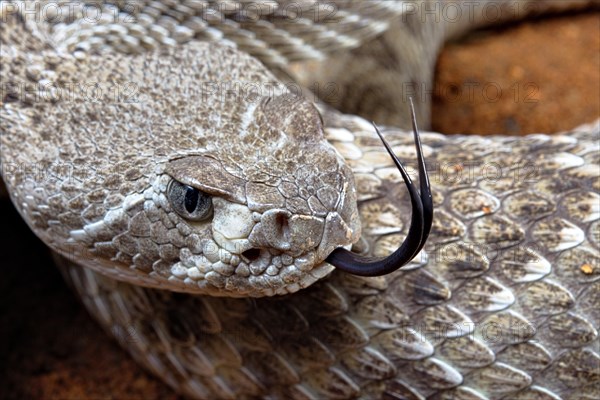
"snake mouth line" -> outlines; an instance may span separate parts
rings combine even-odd
[[[326,263],[317,263],[316,250],[311,250],[299,256],[295,257],[281,250],[260,248],[250,248],[239,253],[230,252],[219,246],[213,240],[205,240],[202,253],[195,254],[185,250],[181,255],[180,260],[171,267],[171,276],[168,280],[175,280],[191,287],[225,289],[229,296],[233,292],[240,295],[251,295],[255,293],[259,296],[292,293],[308,286],[332,271],[333,267]]]

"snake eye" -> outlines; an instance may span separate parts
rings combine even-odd
[[[210,217],[213,209],[211,196],[197,189],[174,180],[172,180],[167,189],[167,193],[169,201],[175,212],[185,219],[193,221],[203,221]]]

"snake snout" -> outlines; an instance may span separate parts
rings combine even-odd
[[[289,211],[281,209],[267,210],[261,217],[260,221],[254,228],[249,237],[249,241],[255,246],[259,248],[268,248],[281,251],[287,251],[291,249],[289,222],[291,215]]]
[[[290,226],[290,219],[292,215],[289,211],[281,209],[268,210],[263,214],[259,224],[255,228],[254,232],[263,239],[259,241],[263,246],[282,251],[287,251],[291,249]],[[249,239],[252,243],[252,238]]]
[[[266,248],[283,252],[296,256],[305,253],[318,247],[322,239],[325,223],[324,219],[320,217],[308,215],[296,215],[285,209],[271,209],[262,214],[260,221],[255,226],[248,239],[252,243],[254,247],[262,248]]]

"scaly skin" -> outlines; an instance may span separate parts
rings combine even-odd
[[[335,272],[297,294],[257,299],[237,299],[173,293],[177,291],[231,296],[264,295],[297,290],[328,273],[331,268],[321,262],[334,247],[354,243],[354,251],[381,256],[396,248],[407,229],[410,212],[396,172],[366,121],[322,108],[324,131],[315,109],[307,102],[288,102],[280,95],[267,102],[241,96],[214,98],[215,92],[191,92],[201,78],[211,82],[244,80],[265,85],[276,80],[261,64],[227,46],[191,44],[166,52],[135,57],[116,55],[90,56],[69,47],[68,39],[51,51],[46,41],[65,32],[40,23],[38,35],[14,19],[2,27],[2,77],[22,87],[50,79],[69,82],[99,81],[111,95],[120,84],[135,82],[140,102],[93,102],[79,92],[55,102],[37,99],[15,90],[5,97],[2,112],[2,159],[5,179],[13,201],[32,228],[50,246],[78,264],[60,258],[63,271],[82,296],[87,308],[140,362],[181,393],[198,398],[527,398],[598,398],[598,335],[599,187],[598,123],[564,136],[515,138],[444,137],[437,134],[422,134],[437,209],[432,234],[424,252],[405,269],[381,278],[359,278]],[[171,176],[214,195],[215,218],[201,225],[188,223],[172,211],[165,194]],[[249,274],[231,259],[247,249],[229,229],[234,226],[270,259],[264,266],[248,263]],[[403,161],[415,158],[409,134],[388,127],[384,132]],[[193,257],[209,256],[204,243],[214,241],[219,259],[208,263]],[[269,215],[285,216],[289,230],[285,235],[271,235],[283,231]],[[235,142],[225,134],[241,131],[245,139]],[[67,180],[62,169],[67,161],[74,163]],[[219,168],[202,158],[208,154],[221,163]],[[256,167],[256,159],[269,155],[269,162]],[[250,153],[246,147],[260,146],[258,153]]]
[[[193,398],[251,398],[270,395],[274,398],[409,398],[462,399],[597,398],[600,379],[598,349],[599,294],[598,217],[599,186],[597,144],[599,129],[597,124],[565,136],[531,136],[517,139],[509,138],[445,137],[438,134],[422,134],[437,205],[435,225],[425,253],[406,269],[381,278],[361,278],[335,272],[309,288],[281,298],[231,299],[179,295],[116,282],[81,267],[65,267],[66,274],[80,293],[88,310],[113,333],[136,359],[176,389]],[[406,232],[410,214],[407,197],[398,187],[398,177],[365,120],[335,115],[326,131],[334,144],[345,155],[363,156],[351,162],[357,182],[364,241],[360,246],[373,255],[385,255],[397,246]],[[409,134],[391,128],[385,133],[405,159],[413,153]],[[469,149],[468,156],[457,156]]]

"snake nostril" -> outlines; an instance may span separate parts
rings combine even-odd
[[[242,255],[244,257],[250,262],[251,262],[259,258],[260,256],[260,249],[255,248],[251,248],[243,252]]]
[[[288,216],[284,214],[280,213],[282,214],[277,214],[275,221],[275,225],[278,230],[279,237],[286,242],[289,241],[289,227]]]

